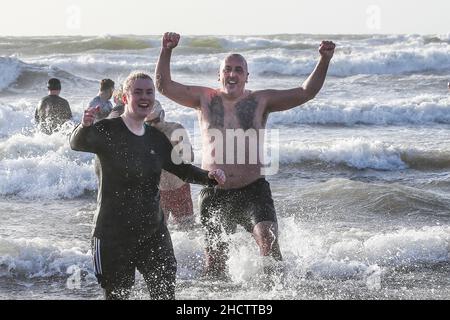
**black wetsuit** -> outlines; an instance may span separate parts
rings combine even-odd
[[[67,121],[72,118],[72,113],[68,101],[56,95],[49,95],[41,100],[35,112],[35,118],[36,124],[38,124],[42,132],[47,134],[51,134],[59,127]]]
[[[217,183],[208,177],[208,172],[188,164],[175,165],[171,159],[172,145],[163,133],[149,126],[145,126],[145,134],[141,136],[134,135],[120,118],[103,120],[89,127],[78,126],[71,135],[70,143],[73,150],[91,152],[97,155],[101,165],[99,179],[98,210],[94,234],[94,260],[96,273],[103,288],[128,291],[134,283],[134,272],[136,267],[146,279],[152,299],[173,299],[176,273],[176,262],[170,238],[159,203],[159,184],[162,169],[171,172],[187,182],[213,186]]]

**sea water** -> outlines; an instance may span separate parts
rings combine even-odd
[[[178,263],[176,295],[178,299],[278,299],[289,300],[312,299],[450,299],[450,90],[446,87],[450,77],[450,39],[448,35],[256,35],[252,36],[184,36],[172,59],[172,77],[180,83],[218,87],[217,74],[221,59],[231,52],[241,53],[247,58],[249,66],[249,89],[286,89],[300,86],[313,69],[319,57],[318,48],[321,40],[332,40],[338,45],[324,87],[315,99],[300,107],[270,115],[267,128],[271,131],[277,130],[279,139],[268,143],[267,147],[279,149],[279,171],[269,177],[279,221],[279,241],[284,259],[271,287],[267,288],[262,270],[269,261],[262,259],[252,236],[241,229],[230,237],[229,282],[204,281],[202,277],[204,238],[199,219],[197,199],[201,187],[193,186],[192,192],[197,226],[186,232],[169,225]],[[95,279],[90,249],[90,237],[96,205],[97,183],[91,154],[75,152],[69,148],[68,136],[90,100],[97,94],[99,79],[111,78],[120,84],[133,69],[153,73],[159,52],[160,36],[105,36],[101,37],[1,37],[0,43],[0,299],[102,299],[102,293]],[[74,117],[60,132],[47,136],[35,130],[34,111],[41,97],[46,95],[46,82],[52,76],[62,80],[62,96],[70,101]],[[199,165],[201,145],[196,113],[158,95],[166,111],[167,120],[182,123],[189,131]],[[147,299],[148,295],[142,278],[138,273],[132,299]]]

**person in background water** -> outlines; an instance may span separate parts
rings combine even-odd
[[[108,117],[110,119],[119,117],[123,114],[125,109],[125,105],[123,101],[123,85],[120,85],[118,89],[115,90],[113,94],[113,98],[115,105],[110,114]]]
[[[111,300],[127,299],[135,282],[135,273],[136,269],[142,274],[148,288],[151,299],[160,300],[174,299],[177,264],[171,239],[160,206],[159,186],[162,169],[169,171],[187,182],[211,186],[221,185],[227,182],[223,170],[206,171],[186,163],[174,164],[172,157],[172,145],[165,135],[154,128],[145,124],[144,120],[152,111],[155,100],[155,90],[152,78],[144,73],[137,72],[129,75],[124,84],[124,93],[125,111],[121,117],[103,120],[95,123],[96,113],[100,112],[100,107],[85,109],[81,124],[74,129],[70,139],[70,145],[73,150],[94,153],[98,156],[101,166],[98,199],[98,210],[96,215],[92,246],[95,273],[100,285],[104,290],[106,299]]]
[[[51,135],[55,131],[57,131],[60,126],[66,122],[72,119],[72,112],[68,101],[59,96],[61,92],[61,83],[59,79],[53,78],[47,82],[48,95],[41,100],[35,111],[35,121],[38,126],[39,130],[46,134]]]
[[[193,207],[190,184],[185,182],[169,172],[163,170],[160,183],[161,207],[164,211],[166,222],[172,215],[173,222],[182,228],[187,228],[192,226],[194,222]],[[182,146],[181,150],[189,150],[188,158],[189,162],[194,162],[194,154],[189,140],[189,136],[185,128],[179,123],[165,121],[165,111],[162,107],[159,101],[155,101],[155,106],[149,116],[145,119],[146,123],[157,129],[165,135],[171,142],[174,148],[178,150],[178,146]],[[184,155],[180,155],[180,162]]]
[[[96,122],[107,118],[111,112],[113,108],[113,106],[110,100],[112,98],[115,86],[114,80],[109,79],[103,79],[100,83],[100,89],[98,95],[89,103],[89,107],[92,108],[100,107],[99,112],[97,112],[95,120]]]

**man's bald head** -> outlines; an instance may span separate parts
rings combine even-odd
[[[240,54],[235,53],[228,55],[222,62],[220,68],[220,70],[223,70],[226,65],[228,61],[233,60],[239,60],[242,62],[246,72],[248,72],[248,65],[246,59]]]
[[[243,94],[245,90],[245,86],[248,81],[249,74],[247,62],[243,56],[239,54],[229,54],[223,61],[220,68],[219,73],[219,81],[222,85],[222,92],[230,97],[237,98]]]

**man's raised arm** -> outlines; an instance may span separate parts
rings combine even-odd
[[[176,82],[171,79],[170,61],[171,61],[172,50],[178,45],[180,39],[180,35],[175,33],[168,32],[163,35],[161,53],[157,64],[155,77],[157,90],[163,95],[181,105],[193,108],[199,108],[202,93],[209,89],[196,86],[187,86]]]
[[[320,55],[320,59],[314,70],[301,87],[288,90],[267,90],[260,92],[267,100],[267,112],[274,112],[287,110],[303,104],[312,99],[318,94],[324,84],[330,62],[334,54],[335,44],[330,41],[323,41],[320,46],[319,51]]]

